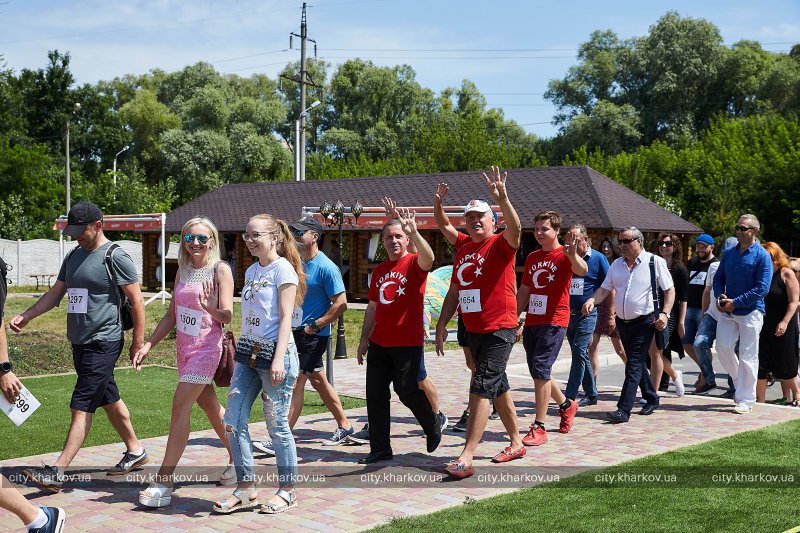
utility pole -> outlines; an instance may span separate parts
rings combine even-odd
[[[301,41],[301,50],[300,71],[298,76],[288,77],[283,78],[300,84],[300,112],[299,116],[296,120],[295,133],[295,176],[297,181],[305,181],[305,143],[306,113],[309,109],[306,105],[306,85],[321,87],[310,80],[306,67],[307,53],[306,51],[307,41],[314,42],[314,53],[316,58],[316,41],[307,37],[307,24],[306,3],[303,3],[302,9],[300,34],[290,33],[290,48],[292,48],[292,37],[299,37]]]

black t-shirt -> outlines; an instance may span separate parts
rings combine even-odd
[[[687,265],[689,274],[689,286],[687,303],[687,307],[702,308],[702,297],[709,267],[714,262],[719,260],[716,258],[704,263],[700,261],[700,257],[694,256]]]

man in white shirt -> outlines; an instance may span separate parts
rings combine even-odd
[[[634,404],[637,386],[642,388],[642,395],[646,402],[639,414],[650,415],[659,407],[659,397],[650,380],[646,367],[649,346],[655,333],[664,330],[674,302],[675,292],[672,279],[664,259],[643,250],[643,235],[637,227],[630,227],[619,231],[618,240],[622,256],[613,262],[603,283],[585,303],[582,309],[583,314],[587,315],[610,294],[612,290],[616,290],[615,301],[616,323],[627,357],[625,378],[616,411],[607,413],[608,418],[615,423],[627,422]],[[656,302],[656,284],[664,293],[664,302]]]

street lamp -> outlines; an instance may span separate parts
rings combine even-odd
[[[352,227],[357,226],[358,219],[363,212],[363,207],[357,200],[351,208],[347,208],[338,198],[336,202],[332,207],[328,201],[324,202],[320,208],[320,212],[324,218],[326,224],[330,227],[334,225],[338,227],[338,244],[339,248],[338,261],[338,266],[341,272],[343,269],[343,227],[347,225]],[[337,336],[337,342],[334,359],[347,359],[347,352],[344,328],[344,316],[340,315],[338,319]],[[349,211],[352,217],[346,215]],[[350,250],[352,250],[352,238]]]
[[[116,153],[113,160],[113,184],[115,190],[117,181],[117,160],[118,156],[129,149],[131,145],[127,145]]]
[[[65,174],[66,180],[65,184],[66,188],[66,213],[68,213],[71,207],[71,187],[70,164],[70,137],[71,117],[81,109],[81,104],[77,102],[73,104],[73,109],[67,117],[66,128],[65,159]]]
[[[305,118],[310,111],[321,104],[320,100],[315,100],[309,107],[302,111],[294,123],[295,135],[295,181],[305,181]]]

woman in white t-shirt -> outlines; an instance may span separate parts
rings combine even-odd
[[[224,421],[234,460],[238,487],[227,499],[215,503],[213,511],[224,514],[259,506],[248,423],[252,406],[261,391],[266,425],[274,446],[279,479],[278,492],[262,505],[260,511],[267,514],[281,513],[297,506],[294,485],[297,474],[297,460],[295,443],[288,422],[288,415],[293,388],[298,375],[299,362],[291,331],[293,309],[300,306],[305,292],[305,281],[300,257],[286,223],[266,214],[253,216],[248,223],[243,237],[249,252],[259,260],[247,269],[242,294],[242,330],[235,356],[236,362],[230,388]]]

